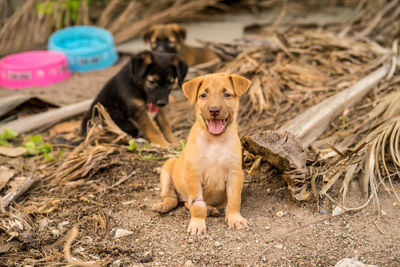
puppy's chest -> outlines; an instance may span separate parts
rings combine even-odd
[[[202,141],[198,141],[198,152],[196,161],[198,162],[199,172],[201,176],[203,186],[204,185],[215,186],[220,183],[221,185],[225,183],[233,167],[240,162],[240,155],[236,155],[233,142],[210,143],[206,143]]]

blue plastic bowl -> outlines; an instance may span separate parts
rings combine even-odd
[[[66,55],[70,69],[75,72],[83,72],[106,68],[115,63],[118,57],[117,53],[115,49],[113,37],[111,33],[101,28],[93,26],[72,26],[58,31],[52,34],[48,42],[48,49],[61,52]]]

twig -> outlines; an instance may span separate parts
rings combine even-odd
[[[78,229],[75,225],[68,233],[66,237],[66,242],[64,248],[64,255],[67,261],[71,266],[88,267],[95,267],[100,266],[100,264],[96,262],[92,261],[93,262],[83,262],[72,258],[71,253],[71,245],[73,241],[74,241],[78,234]]]
[[[39,176],[34,178],[33,176],[29,177],[20,188],[8,194],[1,199],[0,207],[2,211],[5,207],[6,207],[13,201],[17,199],[30,189],[35,183],[44,177],[45,177],[45,175],[41,175]]]

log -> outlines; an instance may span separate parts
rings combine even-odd
[[[83,113],[89,109],[94,99],[89,99],[84,101],[59,108],[34,115],[23,118],[16,120],[0,125],[0,128],[3,129],[3,127],[10,129],[18,133],[25,133],[39,128],[44,126],[53,124],[60,121]],[[0,130],[1,133],[4,130]]]
[[[293,119],[286,123],[276,131],[266,131],[248,136],[243,136],[242,141],[243,147],[251,153],[262,156],[264,160],[268,162],[282,172],[283,177],[288,184],[289,189],[293,198],[299,201],[307,200],[310,196],[305,183],[307,176],[306,159],[307,157],[306,148],[328,129],[331,121],[335,119],[347,108],[349,108],[358,102],[387,75],[390,69],[390,64],[386,64],[360,80],[350,87],[326,99],[305,111]]]

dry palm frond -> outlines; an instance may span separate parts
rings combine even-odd
[[[394,178],[400,178],[400,151],[399,147],[400,141],[400,93],[397,92],[382,98],[375,108],[370,111],[364,118],[368,118],[363,125],[364,127],[358,126],[356,131],[358,135],[364,135],[364,137],[356,144],[352,150],[337,160],[333,159],[325,168],[327,172],[325,176],[329,178],[318,193],[322,196],[326,196],[331,200],[339,204],[344,211],[350,211],[359,210],[367,206],[373,199],[379,208],[378,190],[381,185],[385,190],[394,194],[398,201],[400,201],[399,192],[395,187]],[[360,180],[361,190],[366,199],[364,203],[356,207],[349,207],[345,205],[346,198],[349,192],[349,183],[358,176]],[[328,193],[339,180],[343,177],[341,189],[340,204]],[[371,124],[373,115],[374,119],[383,118],[377,122]],[[368,127],[364,126],[371,125]]]
[[[359,1],[358,7],[357,7],[351,20],[347,22],[342,29],[340,35],[343,36],[347,34],[355,36],[357,38],[372,37],[380,42],[380,43],[389,44],[396,38],[400,37],[400,23],[395,23],[400,20],[400,0],[393,0],[389,1],[385,0],[383,1]]]
[[[52,32],[66,26],[74,24],[89,24],[89,8],[87,0],[82,0],[80,6],[76,19],[71,17],[71,11],[69,8],[67,0],[54,1],[48,0],[43,1],[37,0],[28,0],[9,17],[5,21],[0,30],[0,55],[4,55],[15,52],[36,49],[42,49],[46,47],[47,41]]]
[[[222,7],[222,5],[218,4],[219,0],[212,0],[190,1],[181,0],[179,1],[161,1],[155,6],[152,1],[144,2],[134,2],[130,3],[126,10],[122,13],[120,18],[114,23],[112,25],[110,29],[114,35],[116,43],[120,43],[138,36],[142,32],[154,24],[161,23],[165,23],[178,22],[190,19],[191,20],[198,18],[204,19],[208,17],[200,12],[209,7]]]
[[[90,122],[93,126],[90,128],[84,141],[69,154],[60,166],[55,166],[55,169],[49,173],[53,173],[46,180],[50,180],[50,185],[63,184],[67,182],[86,177],[89,178],[99,170],[110,166],[117,163],[110,160],[110,156],[118,150],[112,145],[123,140],[127,142],[127,134],[120,129],[112,120],[109,114],[101,104],[96,104],[93,110],[93,114],[97,113],[99,118],[96,122],[93,117]]]

